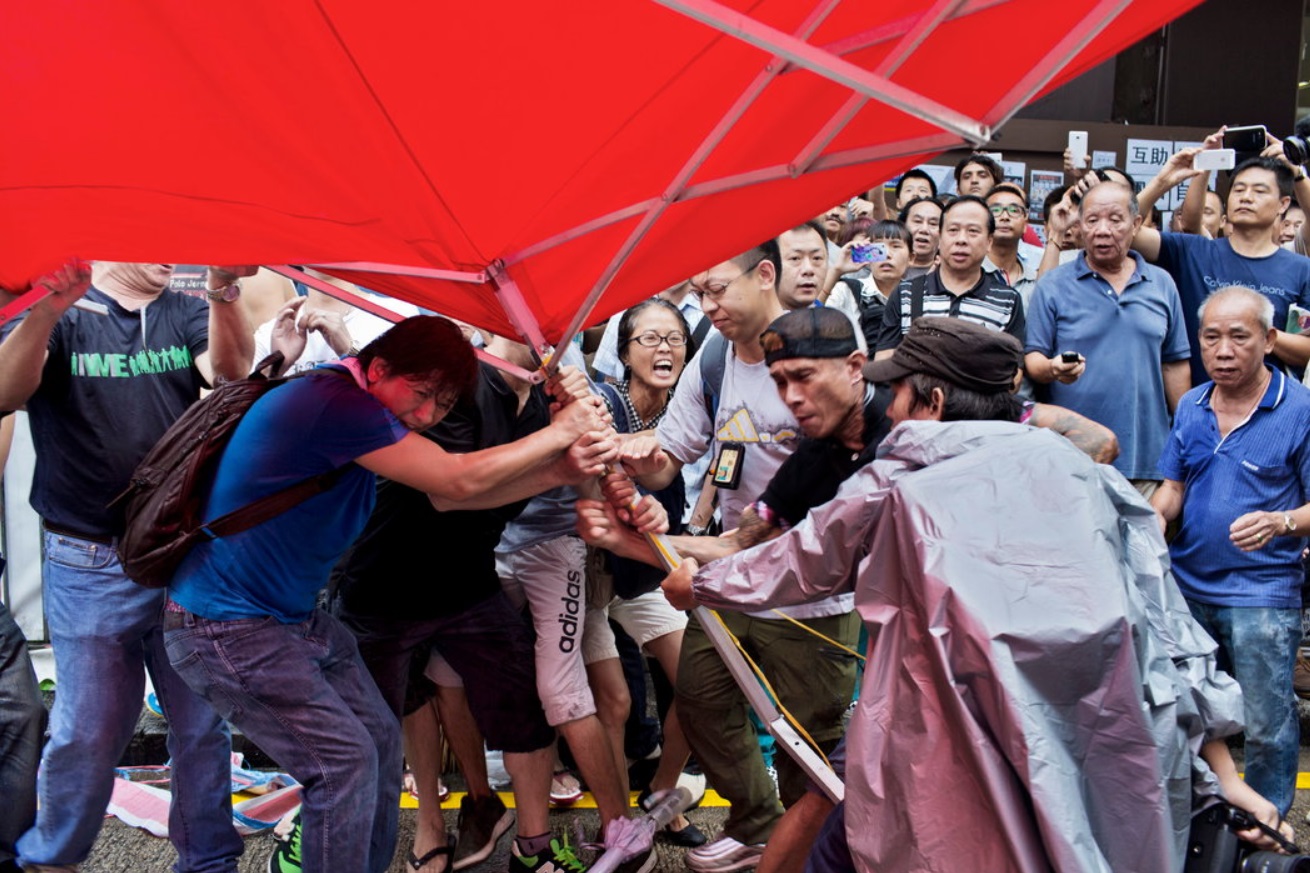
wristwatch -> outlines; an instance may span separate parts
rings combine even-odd
[[[233,282],[215,289],[207,289],[207,298],[212,302],[233,303],[240,297],[241,287],[239,282],[233,280]]]
[[[1285,532],[1290,533],[1294,532],[1297,528],[1297,525],[1289,512],[1284,512],[1283,515],[1284,518]]]

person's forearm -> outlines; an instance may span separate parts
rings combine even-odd
[[[1037,275],[1039,278],[1048,271],[1059,266],[1061,251],[1057,242],[1053,240],[1048,239],[1043,249],[1042,257],[1037,269]]]
[[[1192,179],[1182,205],[1179,210],[1180,229],[1184,232],[1198,235],[1202,229],[1202,218],[1210,176],[1210,171],[1204,171],[1198,176]]]
[[[1273,352],[1279,360],[1296,367],[1304,367],[1310,359],[1310,334],[1291,334],[1286,332],[1278,325],[1273,325],[1277,328]]]
[[[51,332],[58,320],[58,316],[33,308],[23,322],[16,327],[0,344],[0,410],[10,411],[20,408],[37,389],[40,384]]]
[[[1112,430],[1088,418],[1061,406],[1036,403],[1028,423],[1033,426],[1049,429],[1061,435],[1098,463],[1110,464],[1118,456],[1120,449],[1117,438]]]
[[[1182,483],[1166,478],[1156,490],[1150,499],[1151,506],[1167,523],[1176,519],[1181,512],[1184,493]]]
[[[1162,365],[1162,373],[1163,383],[1168,409],[1171,415],[1175,412],[1182,397],[1191,387],[1191,366],[1189,360],[1166,362]]]
[[[253,332],[247,319],[245,309],[235,303],[211,302],[209,309],[208,336],[209,360],[215,383],[219,380],[235,380],[243,378],[249,374],[254,348]]]
[[[842,274],[837,267],[833,266],[828,268],[823,285],[818,295],[819,301],[826,303],[837,283],[842,278]]]
[[[437,494],[429,494],[429,498],[436,509],[443,511],[492,509],[535,496],[552,489],[572,482],[561,456],[549,462],[542,463],[498,485],[489,487],[462,499],[453,499]]]
[[[1056,380],[1055,374],[1051,358],[1037,351],[1025,353],[1024,362],[1024,368],[1030,380],[1043,384],[1048,384]]]
[[[1156,175],[1147,182],[1137,196],[1137,202],[1139,213],[1144,216],[1149,216],[1159,198],[1177,184],[1177,182],[1170,183],[1160,175]]]

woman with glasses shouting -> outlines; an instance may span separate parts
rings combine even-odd
[[[594,552],[590,561],[587,622],[583,637],[584,659],[598,712],[623,712],[625,717],[616,722],[602,718],[610,732],[617,759],[622,760],[624,725],[630,700],[614,636],[607,619],[614,619],[644,652],[655,657],[669,680],[676,677],[686,615],[672,608],[658,588],[662,573],[654,568],[603,552]],[[618,325],[618,353],[624,369],[621,382],[597,386],[621,434],[652,430],[663,416],[688,358],[689,328],[677,306],[654,297],[626,310]],[[658,768],[638,799],[644,806],[650,794],[675,787],[690,752],[678,720],[676,705],[671,705],[664,720],[662,751]],[[654,493],[668,511],[671,532],[681,533],[684,498],[683,477],[675,476],[669,486]],[[706,837],[681,814],[665,828],[665,837],[676,846],[695,847],[706,843]]]

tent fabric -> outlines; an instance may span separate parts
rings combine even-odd
[[[197,4],[165,1],[49,0],[0,8],[3,140],[0,149],[0,286],[16,290],[69,257],[186,263],[310,264],[363,262],[481,273],[503,267],[547,337],[557,341],[593,287],[608,284],[594,318],[611,314],[962,141],[960,134],[876,99],[850,104],[852,90],[825,74],[791,65],[739,37],[753,26],[803,42],[821,58],[881,76],[921,98],[993,128],[1029,99],[1107,58],[1197,3],[1193,0],[894,0],[880,3],[782,0],[576,0],[570,3],[307,0]],[[480,284],[336,270],[359,284],[505,333],[512,328],[489,280]],[[625,257],[616,259],[648,208],[666,206]],[[690,16],[687,5],[718,19],[724,32]],[[687,168],[708,139],[705,159]],[[734,112],[721,139],[711,135]]]

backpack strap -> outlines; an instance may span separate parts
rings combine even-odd
[[[270,520],[314,496],[328,491],[338,483],[347,469],[345,465],[298,482],[226,514],[200,527],[198,531],[211,540],[242,532]]]
[[[628,419],[626,406],[623,402],[618,390],[610,383],[602,381],[594,383],[594,388],[605,400],[613,418],[615,430],[619,433],[624,434],[631,432],[631,423]]]
[[[721,334],[716,334],[707,341],[700,358],[700,365],[703,397],[712,427],[716,414],[726,367],[726,357],[728,349],[728,340]]]
[[[270,520],[314,496],[328,491],[338,483],[350,465],[347,464],[302,480],[230,512],[198,528],[198,532],[210,540],[242,532]],[[281,352],[274,352],[257,365],[252,377],[264,378],[263,370],[270,364],[274,365],[270,372],[277,372],[282,359]],[[347,379],[354,385],[356,379],[348,370],[338,367],[323,368],[335,377]],[[310,370],[289,378],[303,378],[316,370]]]
[[[702,316],[693,330],[689,342],[688,356],[693,356],[702,346],[712,327],[710,319],[702,314]]]

